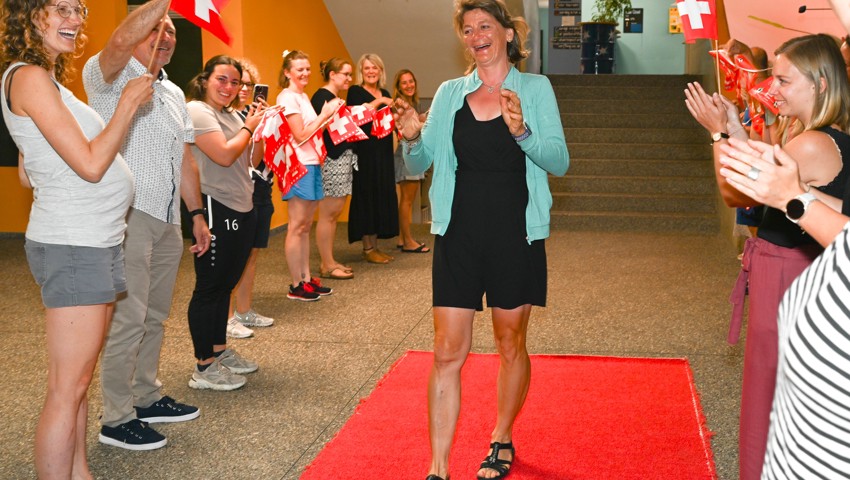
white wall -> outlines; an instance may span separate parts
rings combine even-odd
[[[453,18],[454,0],[324,0],[342,38],[355,62],[363,53],[376,53],[383,59],[386,68],[388,88],[391,92],[394,73],[401,68],[408,68],[414,72],[419,83],[420,97],[432,97],[442,81],[463,75],[467,65],[462,45],[454,31]]]

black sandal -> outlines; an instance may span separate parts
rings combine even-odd
[[[499,474],[495,477],[485,477],[477,476],[477,480],[496,480],[505,478],[508,474],[515,458],[515,449],[511,442],[504,443],[496,442],[490,443],[491,452],[480,465],[480,469],[488,469],[496,471]],[[511,450],[511,459],[507,460],[499,459],[498,457],[500,450]]]
[[[447,475],[448,476],[444,479],[435,474],[431,474],[426,477],[426,480],[449,480],[449,476]]]

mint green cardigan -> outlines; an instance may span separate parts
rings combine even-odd
[[[559,176],[565,175],[569,165],[569,157],[560,116],[553,89],[547,77],[541,75],[522,73],[512,67],[501,87],[516,92],[520,98],[524,120],[532,132],[531,136],[518,143],[526,155],[526,179],[529,195],[529,201],[526,210],[527,239],[529,243],[549,236],[550,211],[552,198],[549,188],[547,173]],[[420,141],[404,149],[404,158],[409,171],[414,175],[425,171],[433,160],[434,170],[429,196],[431,203],[432,226],[431,233],[443,236],[449,226],[454,192],[457,161],[452,140],[455,113],[462,107],[465,97],[483,85],[476,70],[466,76],[444,82],[436,92],[430,111],[422,130]]]

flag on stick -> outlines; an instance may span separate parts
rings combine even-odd
[[[677,8],[682,21],[683,32],[686,43],[693,43],[697,39],[702,38],[718,40],[717,23],[717,18],[715,0],[679,0],[677,3]]]
[[[226,30],[221,20],[221,16],[220,11],[229,0],[172,0],[171,9],[178,13],[191,22],[201,28],[208,31],[220,39],[228,45],[232,45],[231,37]]]

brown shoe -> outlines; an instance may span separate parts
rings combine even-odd
[[[364,250],[363,255],[366,261],[370,263],[383,264],[387,264],[390,260],[384,256],[379,253],[375,248],[371,248],[373,249]]]
[[[394,260],[394,257],[376,248],[375,249],[375,250],[377,253],[385,258],[390,261]]]

